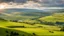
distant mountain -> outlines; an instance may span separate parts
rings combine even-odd
[[[5,12],[10,12],[8,13],[13,12],[63,12],[64,10],[64,9],[45,9],[43,10],[35,9],[23,8],[7,8],[9,9],[5,9],[4,8]]]
[[[43,10],[31,9],[24,9],[16,8],[12,8],[10,9],[5,9],[6,11],[4,12],[45,12]]]

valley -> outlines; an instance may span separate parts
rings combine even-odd
[[[30,9],[22,9],[24,10],[18,9],[10,9],[8,10],[9,9],[6,10],[2,13],[0,13],[0,33],[1,31],[0,36],[12,36],[10,35],[15,36],[64,36],[64,26],[63,28],[64,24],[64,13],[62,9],[62,11],[58,11],[54,12],[56,11],[52,12],[48,12],[36,10],[35,11],[31,9],[28,13],[28,10]],[[11,34],[12,32],[13,34]],[[25,12],[25,10],[26,10],[26,11]],[[16,34],[14,34],[14,33],[15,33]]]

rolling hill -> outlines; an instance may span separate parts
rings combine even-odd
[[[0,33],[1,31],[0,36],[4,36],[8,35],[6,36],[10,35],[11,32],[14,31],[12,32],[16,32],[20,35],[17,36],[64,36],[64,31],[60,31],[61,27],[56,26],[59,25],[64,25],[64,12],[62,11],[61,13],[60,10],[56,12],[46,12],[38,10],[26,9],[6,9],[4,12],[0,13]],[[23,22],[19,22],[15,20],[21,20],[22,21],[23,19]],[[11,20],[13,21],[10,21]],[[28,22],[28,23],[27,24],[27,22]],[[6,32],[7,31],[9,32]]]
[[[14,20],[22,20],[31,19],[38,18],[44,16],[42,17],[47,16],[53,14],[49,12],[46,12],[42,10],[30,9],[4,9],[4,12],[2,13],[0,13],[0,17],[5,18],[3,19]]]
[[[54,24],[59,24],[57,25],[61,24],[59,25],[64,25],[64,13],[56,13],[49,16],[46,16],[39,19],[43,22],[50,22],[51,25],[51,23]]]

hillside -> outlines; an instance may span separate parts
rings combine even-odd
[[[64,36],[64,32],[59,30],[61,29],[61,28],[57,26],[52,26],[51,24],[47,25],[46,24],[47,22],[51,22],[55,23],[56,21],[60,22],[64,22],[64,18],[63,20],[64,16],[63,17],[64,13],[56,13],[50,16],[42,17],[40,17],[39,21],[40,19],[43,23],[41,23],[35,24],[38,22],[36,18],[36,20],[25,20],[25,22],[20,22],[22,23],[18,22],[9,21],[7,20],[8,21],[4,20],[6,19],[0,18],[0,32],[3,32],[1,33],[0,34],[0,36],[3,36],[10,35],[10,34],[12,31],[18,33],[19,35],[17,36],[52,36],[50,35],[56,36],[54,35],[59,36],[61,35]],[[37,22],[36,23],[32,25],[33,24],[29,24],[33,22]],[[9,33],[6,32],[7,30],[8,32]],[[28,22],[29,22],[29,23],[25,23]],[[60,16],[59,17],[59,15],[60,15]],[[60,20],[59,21],[59,19],[60,19]],[[46,23],[44,23],[44,22],[45,22]],[[37,30],[37,31],[36,32],[36,30]]]
[[[5,10],[4,12],[0,13],[0,32],[2,32],[2,33],[0,33],[0,36],[7,36],[11,34],[11,32],[13,32],[13,36],[51,36],[52,35],[52,36],[61,36],[61,35],[64,36],[64,31],[63,28],[60,27],[62,25],[64,25],[64,13],[63,12],[58,12],[58,11],[57,12],[44,12],[44,11],[42,11],[40,12],[40,10],[32,10],[32,9],[7,9],[7,10]],[[61,31],[61,29],[63,30]],[[14,34],[15,32],[16,34]],[[60,26],[57,25],[60,25]],[[59,11],[60,11],[60,10]],[[23,12],[24,11],[24,12]],[[29,11],[29,12],[28,12]]]
[[[11,22],[7,21],[9,22],[4,22],[0,21],[0,32],[2,32],[0,35],[3,36],[10,35],[11,32],[14,31],[12,32],[16,32],[20,35],[19,36],[25,35],[23,36],[34,36],[33,32],[34,34],[35,32],[35,35],[39,36],[43,36],[44,35],[45,36],[58,35],[56,36],[61,35],[63,36],[64,34],[64,32],[59,31],[60,29],[60,28],[56,26],[44,25],[38,24],[32,25],[23,23]],[[9,33],[6,32],[7,30],[8,32]],[[22,27],[23,26],[25,27]],[[36,30],[37,30],[37,31],[36,32]],[[47,34],[48,35],[46,35],[46,34]]]
[[[58,25],[59,24],[63,25],[62,24],[64,25],[64,13],[56,13],[50,16],[46,16],[39,19],[40,20],[43,22],[50,22],[56,24],[57,24],[58,21]]]
[[[46,12],[42,10],[30,9],[4,9],[4,10],[1,14],[0,12],[0,17],[8,20],[20,20],[33,19],[38,19],[36,18],[47,16],[53,14],[49,12]]]

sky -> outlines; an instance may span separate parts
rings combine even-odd
[[[42,6],[51,7],[64,7],[64,0],[1,0],[0,1],[9,2],[13,1],[11,2],[21,3],[26,3],[28,1],[33,1],[38,3],[42,5]]]
[[[19,8],[32,8],[37,9],[41,9],[45,7],[45,8],[49,8],[53,9],[51,8],[60,9],[58,8],[62,9],[60,8],[64,9],[64,0],[2,0],[2,2],[14,2],[12,6],[7,6],[10,7],[17,7],[22,6]],[[21,5],[14,5],[14,3],[19,3],[17,4],[22,3]],[[0,6],[2,8],[4,6]],[[1,3],[1,0],[0,1]]]

